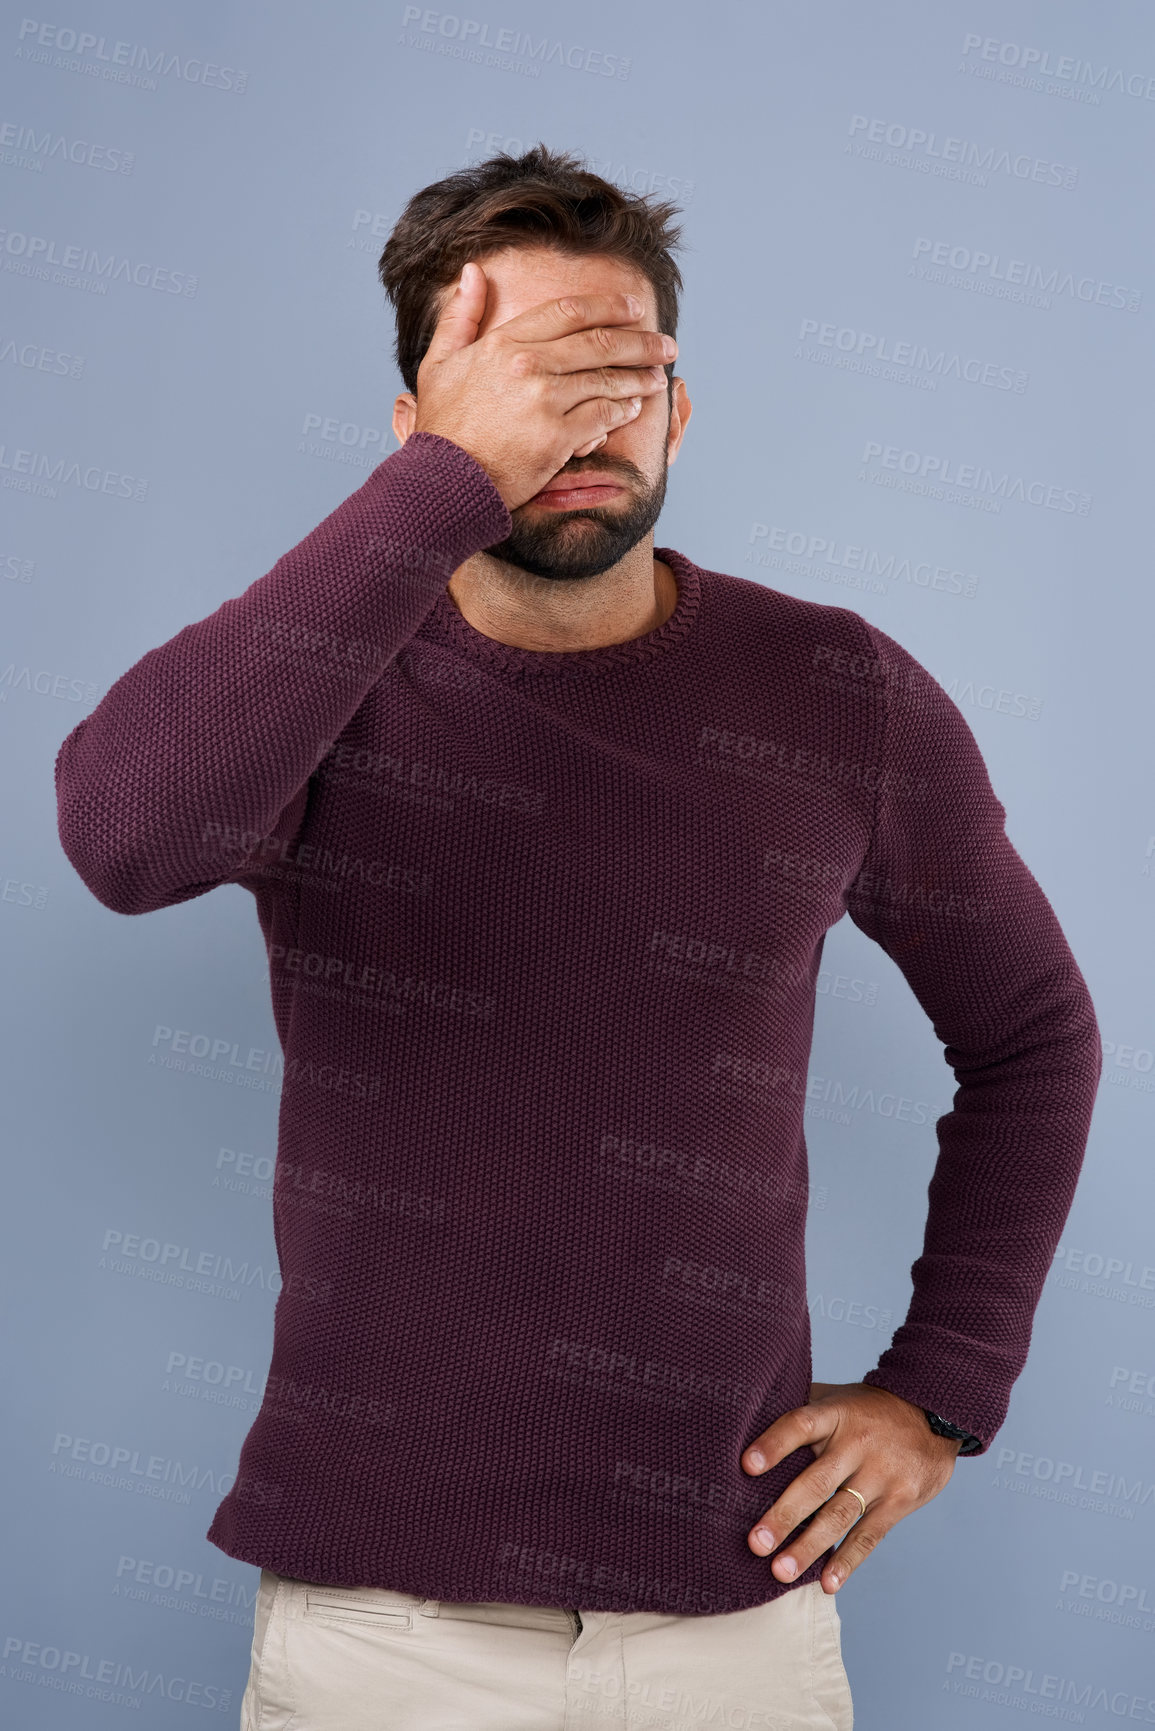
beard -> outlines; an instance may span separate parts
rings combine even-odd
[[[569,472],[594,478],[598,470],[626,489],[625,498],[606,505],[564,510],[526,504],[512,510],[512,532],[502,541],[484,549],[487,554],[537,577],[562,581],[595,577],[617,563],[652,529],[661,512],[667,488],[668,463],[664,463],[657,479],[651,482],[643,472],[627,460],[595,451],[583,459],[574,459],[574,469],[558,472],[563,477]]]

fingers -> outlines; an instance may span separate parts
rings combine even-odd
[[[430,345],[418,371],[416,428],[453,439],[485,467],[511,509],[533,496],[540,484],[574,453],[587,453],[643,411],[646,399],[670,388],[665,371],[678,345],[654,331],[625,330],[626,322],[640,319],[645,304],[626,294],[566,297],[533,308],[479,335],[485,320],[490,281],[473,260],[466,265],[440,311]]]
[[[589,455],[594,450],[605,444],[609,433],[603,433],[602,435],[575,449],[573,455],[579,458]]]
[[[636,295],[614,293],[603,295],[575,295],[540,303],[507,321],[499,327],[506,336],[519,342],[547,342],[592,325],[627,325],[643,316],[643,301]]]
[[[659,367],[639,371],[612,367],[599,371],[556,376],[554,388],[563,402],[572,399],[572,405],[562,417],[573,441],[573,455],[586,455],[593,447],[588,438],[597,434],[596,443],[603,443],[609,432],[639,415],[647,398],[667,389],[664,370]]]
[[[767,1555],[785,1542],[802,1523],[812,1516],[804,1533],[790,1549],[790,1556],[796,1560],[805,1551],[807,1564],[870,1510],[872,1497],[856,1483],[854,1489],[867,1499],[867,1511],[845,1486],[837,1486],[827,1494],[812,1481],[807,1487],[804,1474],[793,1482],[778,1500],[759,1520],[749,1536],[750,1547],[760,1555]]]
[[[549,377],[547,385],[552,401],[568,409],[593,398],[629,398],[635,396],[647,397],[665,391],[667,382],[664,370],[660,367],[635,368],[607,367],[580,372],[565,373]]]
[[[861,1489],[867,1505],[864,1513],[857,1499],[843,1486],[820,1508],[803,1532],[771,1560],[772,1575],[784,1582],[796,1580],[828,1549],[836,1547],[820,1575],[824,1586],[834,1592],[875,1548],[879,1542],[910,1509],[900,1504],[896,1497],[883,1494],[873,1498],[868,1490]],[[777,1522],[780,1530],[771,1536],[770,1550],[787,1539],[787,1520]],[[752,1537],[758,1538],[757,1555],[768,1555],[768,1548],[761,1538],[765,1516]]]
[[[816,1406],[802,1406],[782,1414],[750,1444],[741,1457],[741,1464],[748,1473],[759,1474],[773,1467],[802,1446],[811,1446],[817,1440],[833,1432],[836,1422],[833,1412]]]
[[[641,411],[644,399],[639,396],[621,398],[595,397],[580,403],[563,418],[573,442],[573,454],[578,455],[586,454],[597,444],[603,443],[611,430],[636,418]],[[592,437],[595,445],[588,443]]]
[[[608,367],[643,368],[671,363],[676,357],[679,348],[675,339],[658,331],[621,328],[603,324],[549,341],[526,344],[524,352],[533,356],[536,364],[544,370],[563,373]]]
[[[797,1450],[808,1446],[818,1457],[790,1482],[747,1537],[750,1548],[763,1557],[772,1553],[806,1520],[810,1523],[781,1557],[774,1557],[770,1570],[782,1581],[796,1579],[821,1553],[840,1538],[863,1513],[857,1498],[840,1488],[862,1463],[862,1455],[852,1459],[831,1446],[838,1416],[830,1406],[806,1405],[783,1414],[744,1451],[741,1462],[746,1471],[757,1474],[770,1470]],[[856,1482],[855,1489],[870,1501],[869,1492]]]
[[[478,329],[484,317],[488,291],[488,280],[482,267],[473,260],[464,265],[456,287],[447,300],[438,321],[424,359],[441,360],[452,352],[476,341]]]
[[[879,1542],[901,1518],[900,1512],[889,1516],[886,1512],[888,1504],[882,1503],[872,1508],[868,1501],[868,1513],[854,1522],[842,1543],[836,1549],[823,1573],[833,1591],[843,1584],[853,1570],[873,1552]]]
[[[821,1571],[824,1590],[834,1592],[895,1524],[937,1494],[949,1480],[954,1457],[939,1450],[939,1440],[918,1423],[919,1410],[910,1403],[865,1385],[811,1384],[811,1403],[783,1414],[753,1440],[740,1458],[744,1470],[755,1475],[778,1465],[796,1449],[808,1447],[816,1458],[786,1486],[747,1535],[748,1545],[759,1556],[771,1556],[771,1573],[783,1583],[799,1578],[820,1556],[838,1546]]]

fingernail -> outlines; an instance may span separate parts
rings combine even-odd
[[[788,1577],[792,1577],[796,1572],[796,1562],[791,1558],[779,1559],[782,1574]]]
[[[756,1472],[764,1471],[766,1464],[765,1458],[761,1452],[757,1450],[750,1450],[747,1456],[749,1464],[750,1470]]]
[[[767,1552],[774,1549],[775,1542],[773,1533],[769,1530],[765,1528],[758,1528],[755,1533],[755,1537],[766,1546]]]

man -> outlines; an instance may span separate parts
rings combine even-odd
[[[1080,1169],[1102,1057],[1090,996],[1046,897],[1005,835],[1004,816],[964,717],[923,667],[864,617],[702,568],[651,536],[691,411],[684,379],[672,376],[677,308],[668,215],[542,147],[456,174],[414,197],[381,258],[398,313],[397,452],[247,591],[136,663],[63,743],[57,764],[61,843],[106,907],[143,914],[236,881],[255,894],[285,1065],[273,1207],[283,1281],[265,1397],[208,1538],[262,1570],[242,1723],[250,1731],[573,1725],[579,1713],[803,1728],[853,1724],[834,1594],[889,1530],[944,1489],[959,1452],[984,1452],[1001,1425]],[[808,1186],[802,1107],[824,933],[846,913],[896,961],[933,1022],[960,1086],[944,1117],[909,1315],[876,1366],[853,1384],[812,1383],[803,1250]]]

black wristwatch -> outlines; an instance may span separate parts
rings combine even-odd
[[[959,1451],[959,1455],[971,1455],[982,1451],[983,1446],[980,1440],[965,1430],[954,1425],[928,1409],[924,1409],[931,1430],[937,1434],[952,1439],[962,1439],[962,1445]]]

